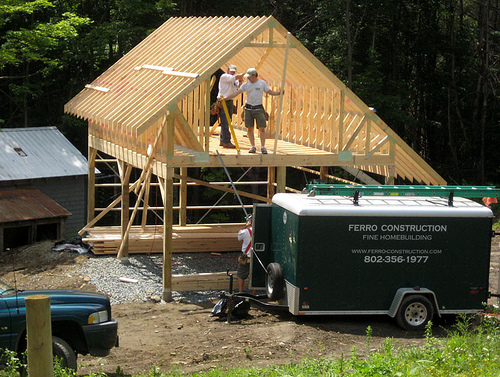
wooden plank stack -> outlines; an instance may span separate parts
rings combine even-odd
[[[189,275],[172,275],[172,290],[177,291],[186,291],[219,290],[228,290],[230,283],[230,276],[225,272],[219,272],[215,273],[204,273]],[[236,271],[232,271],[234,278],[233,284],[234,288],[237,288]],[[248,280],[245,280],[245,288],[248,284]]]
[[[236,223],[230,224],[212,224],[177,226],[173,226],[173,235],[172,239],[173,247],[173,252],[177,253],[188,252],[222,252],[237,251],[241,250],[241,243],[237,238],[237,232],[244,227],[244,224]],[[163,244],[162,240],[163,230],[163,226],[146,226],[144,229],[140,226],[132,226],[129,238],[129,254],[163,253]],[[92,228],[87,231],[87,236],[82,240],[89,243],[93,246],[93,254],[116,254],[121,242],[121,233],[119,225],[114,227],[96,227]]]

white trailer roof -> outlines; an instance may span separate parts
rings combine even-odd
[[[326,195],[309,196],[306,194],[275,194],[271,202],[300,216],[351,216],[384,217],[390,216],[399,217],[480,217],[490,218],[494,216],[490,208],[465,198],[457,197],[453,199],[453,206],[448,206],[448,198],[436,197],[408,196],[359,196],[358,205],[353,205],[353,197]]]

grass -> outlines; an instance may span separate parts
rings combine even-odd
[[[455,325],[445,338],[437,338],[433,336],[431,323],[426,327],[424,344],[420,347],[400,347],[391,339],[387,338],[378,352],[371,351],[370,345],[372,330],[368,327],[366,333],[365,349],[366,356],[360,357],[358,351],[354,347],[348,355],[344,355],[339,359],[322,358],[318,359],[304,359],[301,363],[257,369],[239,369],[223,370],[219,369],[191,375],[198,377],[209,377],[306,376],[436,376],[474,376],[491,377],[500,375],[500,324],[494,316],[485,316],[479,325],[473,325],[471,317],[460,316]],[[99,372],[89,374],[88,377],[163,377],[182,376],[177,370],[166,375],[154,367],[145,375],[127,375],[119,368],[111,375]],[[76,376],[71,372],[67,372],[56,366],[54,376],[63,377]],[[18,375],[14,367],[0,371],[0,377]],[[15,359],[15,355],[7,352],[4,357]]]
[[[493,229],[496,230],[500,230],[500,204],[494,204],[493,203],[492,208],[494,214]]]

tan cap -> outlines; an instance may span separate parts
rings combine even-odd
[[[244,76],[246,78],[251,77],[249,76],[257,75],[257,72],[255,68],[249,68]]]

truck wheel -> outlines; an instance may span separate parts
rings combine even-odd
[[[52,338],[53,355],[61,359],[61,366],[65,368],[69,368],[77,371],[77,358],[75,353],[69,344],[64,340],[58,337],[54,336]]]
[[[266,283],[266,292],[269,299],[273,301],[279,300],[283,297],[284,283],[283,275],[281,266],[277,263],[270,263],[267,268]]]
[[[404,298],[399,308],[396,318],[398,325],[407,330],[422,330],[433,317],[434,313],[434,309],[431,303],[426,297],[419,295],[410,295]]]

